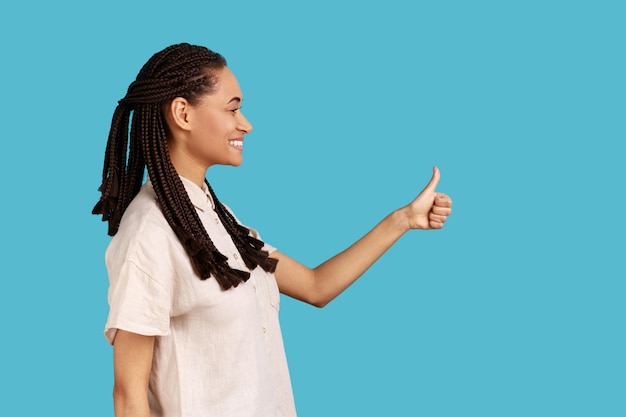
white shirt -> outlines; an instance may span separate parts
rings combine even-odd
[[[187,254],[161,212],[152,186],[148,181],[130,204],[123,217],[119,230],[105,252],[110,284],[108,299],[110,310],[105,329],[106,340],[113,343],[117,329],[156,337],[150,379],[150,405],[152,417],[291,417],[296,415],[291,385],[278,317],[279,293],[275,277],[258,267],[251,272],[250,280],[228,290],[222,290],[215,278],[201,280],[193,270]],[[242,270],[248,270],[230,237],[218,218],[208,191],[181,177],[188,194],[216,248],[227,257],[230,266]],[[265,250],[276,250],[267,244]],[[251,229],[251,233],[258,238],[258,233]]]

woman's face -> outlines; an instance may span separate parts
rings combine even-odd
[[[217,164],[239,166],[242,162],[242,156],[244,135],[252,130],[252,126],[240,111],[243,96],[236,78],[229,68],[225,67],[216,73],[216,84],[212,94],[203,96],[198,104],[190,107],[188,116],[189,126],[189,135],[185,145],[189,154],[196,162],[208,167]]]

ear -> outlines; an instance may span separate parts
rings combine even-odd
[[[165,112],[166,119],[170,124],[170,129],[173,130],[176,128],[187,131],[190,130],[189,117],[189,112],[191,108],[190,104],[186,99],[181,97],[177,97],[172,100],[170,104],[166,107]]]

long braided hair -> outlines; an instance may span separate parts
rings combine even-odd
[[[102,221],[108,221],[108,234],[112,236],[117,233],[124,212],[141,188],[146,167],[164,216],[188,254],[194,269],[201,279],[215,277],[223,289],[233,288],[250,277],[250,272],[233,269],[227,264],[227,258],[216,249],[201,221],[170,158],[167,143],[167,127],[162,109],[176,97],[183,97],[193,105],[197,104],[202,96],[213,92],[216,83],[215,72],[226,66],[226,60],[219,54],[204,47],[182,43],[170,46],[152,56],[140,71],[135,81],[130,84],[126,96],[120,100],[114,112],[105,153],[100,199],[93,209],[92,214],[102,214]],[[277,261],[268,257],[268,253],[262,250],[263,242],[250,235],[250,230],[239,224],[234,217],[218,200],[213,190],[205,179],[220,219],[233,240],[247,267],[251,270],[260,265],[267,272],[274,272]]]

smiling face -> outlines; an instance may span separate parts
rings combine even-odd
[[[237,79],[228,67],[216,71],[214,75],[216,83],[211,93],[201,97],[199,102],[193,105],[183,98],[175,98],[166,110],[166,118],[170,131],[169,146],[171,159],[179,174],[193,180],[187,172],[193,170],[193,177],[198,177],[201,170],[203,178],[208,167],[217,164],[239,166],[242,162],[242,156],[244,136],[252,130],[252,126],[242,114],[240,109],[243,97]]]

